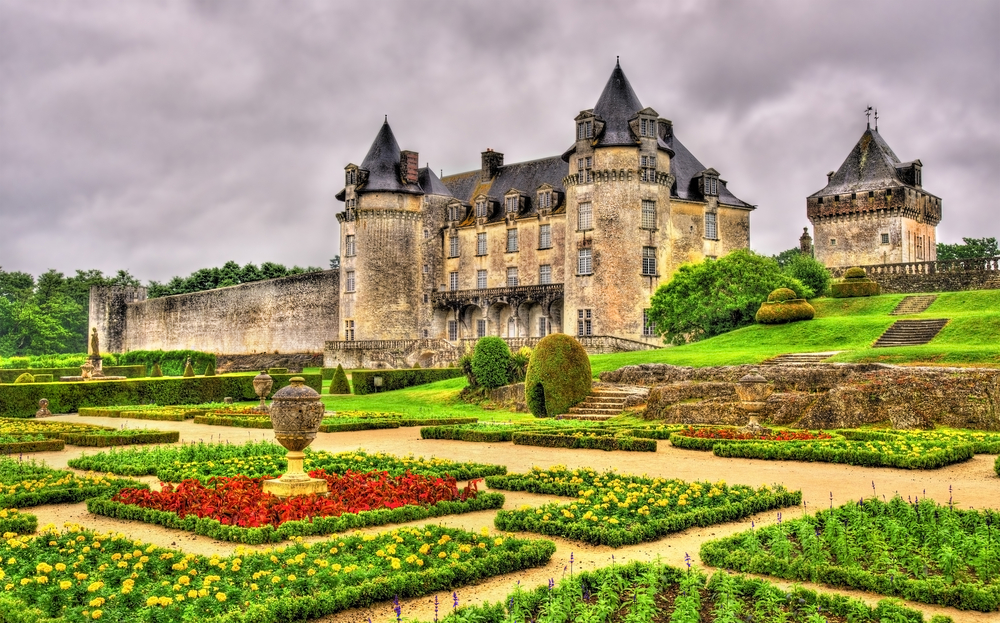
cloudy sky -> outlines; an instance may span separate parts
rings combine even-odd
[[[838,167],[865,129],[865,106],[878,106],[880,131],[902,160],[922,159],[924,188],[944,199],[939,241],[1000,235],[1000,220],[993,187],[1000,164],[1000,2],[903,0],[540,2],[533,0],[418,2],[80,0],[0,0],[0,267],[28,272],[127,269],[142,280],[163,280],[227,261],[325,266],[338,251],[336,213],[345,164],[361,162],[386,113],[402,148],[419,151],[421,161],[447,174],[479,167],[479,152],[490,146],[512,163],[561,153],[574,140],[574,115],[594,105],[617,57],[642,103],[674,122],[677,135],[705,165],[717,168],[737,196],[760,207],[752,216],[752,248],[768,255],[796,245],[805,220],[805,197],[825,185],[825,173]]]

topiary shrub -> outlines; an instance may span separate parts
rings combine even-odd
[[[154,363],[150,372],[149,377],[162,377],[163,375],[161,368],[159,363]]]
[[[351,394],[351,388],[346,373],[343,368],[339,363],[331,381],[329,392],[331,394]]]
[[[831,296],[835,298],[841,298],[871,296],[879,294],[879,287],[877,283],[867,277],[865,270],[859,267],[852,267],[845,272],[843,281],[837,283],[831,284],[830,288]]]
[[[33,382],[36,383],[48,383],[53,382],[53,378],[54,378],[52,374],[35,374]]]
[[[208,377],[212,377],[216,375],[215,365],[215,361],[210,361],[206,366],[205,373],[204,371],[204,376]]]
[[[188,378],[195,377],[195,372],[189,359],[186,363],[183,374],[183,377]]]
[[[779,324],[803,320],[811,320],[816,312],[809,302],[804,299],[794,299],[789,301],[775,302],[766,302],[762,304],[755,317],[756,322],[760,324]]]
[[[531,353],[526,373],[525,390],[528,407],[532,414],[538,417],[551,417],[567,413],[569,408],[584,400],[591,390],[592,384],[592,374],[589,357],[580,343],[572,337],[565,334],[556,333],[543,338]]]
[[[866,271],[860,267],[852,267],[847,270],[844,275],[844,279],[850,280],[859,279],[866,279],[867,277]]]
[[[494,389],[508,384],[510,379],[509,372],[511,353],[508,345],[502,338],[494,336],[488,336],[477,340],[471,363],[472,372],[478,385],[487,389]]]
[[[23,373],[17,377],[14,381],[14,383],[34,383],[34,378],[32,374],[28,373]]]
[[[767,298],[767,302],[776,303],[799,299],[795,292],[787,288],[778,288],[771,292]]]

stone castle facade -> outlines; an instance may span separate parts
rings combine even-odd
[[[839,169],[828,174],[828,185],[807,198],[807,215],[814,228],[814,251],[816,259],[829,267],[864,266],[910,262],[936,261],[936,227],[941,219],[942,200],[922,188],[922,164],[919,159],[902,163],[879,133],[869,126]]]
[[[457,342],[493,334],[511,338],[537,338],[556,331],[585,337],[601,335],[653,345],[660,343],[646,317],[651,295],[681,265],[749,247],[750,213],[755,207],[734,196],[716,170],[704,166],[679,142],[672,123],[641,103],[618,64],[593,109],[583,110],[574,120],[574,142],[563,154],[528,162],[506,164],[502,153],[488,149],[481,153],[481,168],[439,179],[429,168],[419,168],[417,152],[401,150],[387,122],[383,124],[362,163],[345,167],[345,188],[336,196],[345,206],[337,215],[341,231],[339,342],[422,340]]]

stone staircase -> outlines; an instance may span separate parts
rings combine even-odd
[[[911,296],[905,296],[890,314],[894,316],[916,314],[925,311],[936,299],[938,295],[915,295]]]
[[[630,398],[635,396],[636,392],[612,388],[608,389],[595,388],[582,403],[570,408],[569,413],[562,415],[562,419],[601,421],[609,419],[622,413],[625,409]]]
[[[841,351],[830,351],[826,352],[806,353],[794,353],[781,355],[764,361],[761,365],[770,366],[780,365],[791,366],[802,366],[819,365],[826,359],[840,352]]]
[[[925,344],[932,340],[948,322],[948,319],[930,319],[926,320],[898,320],[883,333],[873,345],[873,348],[920,345]]]

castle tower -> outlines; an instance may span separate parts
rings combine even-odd
[[[341,327],[339,339],[348,341],[410,339],[418,336],[424,304],[422,274],[415,266],[422,265],[422,209],[424,193],[419,184],[418,156],[415,152],[401,151],[387,121],[382,126],[360,166],[349,164],[345,169],[345,187],[336,197],[345,203],[345,210],[336,215],[341,226],[341,260],[340,295]]]
[[[660,118],[654,109],[643,107],[618,63],[615,67],[595,107],[576,116],[576,142],[562,157],[569,165],[569,173],[564,181],[567,202],[566,213],[564,332],[579,335],[622,335],[632,339],[655,338],[644,329],[644,314],[652,294],[669,273],[672,262],[670,196],[674,178],[670,171],[673,151],[665,140],[671,132],[671,122]]]
[[[941,199],[922,189],[921,161],[901,162],[877,131],[869,126],[838,170],[828,174],[828,185],[807,198],[807,215],[814,228],[815,258],[829,267],[852,266],[936,260],[936,225],[941,221]]]

